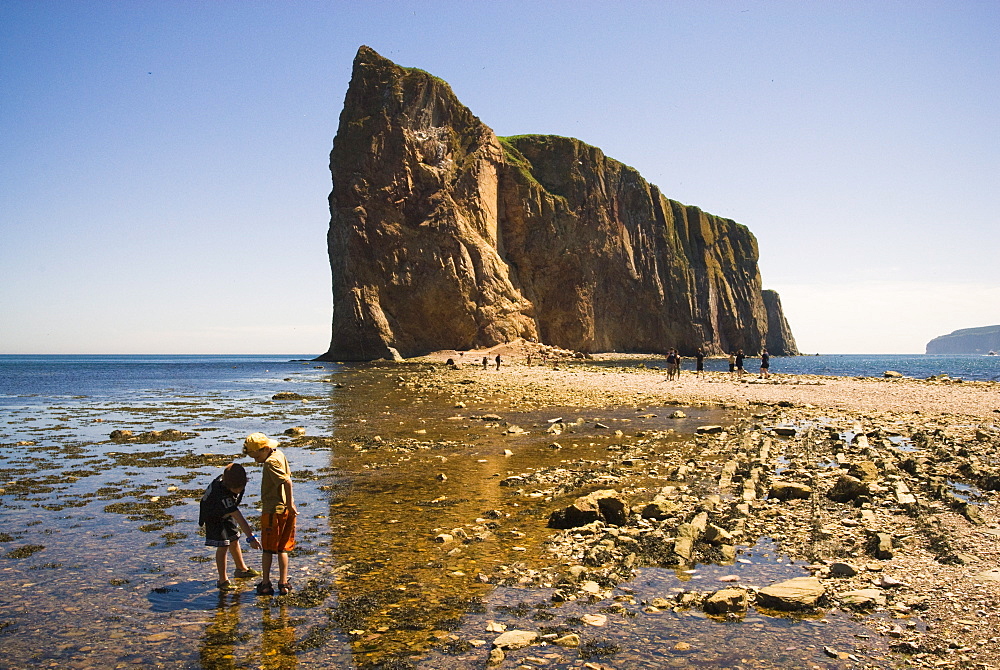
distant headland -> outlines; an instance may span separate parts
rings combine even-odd
[[[979,354],[1000,353],[1000,325],[979,327],[956,330],[949,334],[940,336],[933,339],[926,345],[926,354]]]
[[[799,353],[776,292],[762,290],[756,239],[745,226],[669,199],[632,168],[604,155],[601,150],[569,137],[534,135],[500,138],[455,97],[448,83],[421,70],[401,67],[364,46],[358,52],[330,158],[333,185],[328,245],[332,274],[334,308],[330,349],[320,359],[356,361],[398,356],[411,357],[438,350],[486,348],[521,338],[584,353],[615,351],[661,353],[675,347],[688,356],[700,348],[710,355],[741,349],[754,356],[766,347],[773,356]]]

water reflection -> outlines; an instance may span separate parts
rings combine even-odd
[[[0,639],[11,667],[306,668],[464,668],[486,662],[489,620],[548,633],[580,629],[588,646],[579,650],[535,649],[536,654],[555,654],[547,667],[580,667],[583,659],[603,660],[617,667],[657,667],[753,661],[746,666],[767,667],[754,636],[775,634],[787,648],[828,634],[751,615],[745,627],[712,623],[694,613],[647,614],[635,603],[689,583],[711,581],[712,568],[701,566],[696,573],[644,572],[605,602],[553,604],[542,568],[554,562],[545,547],[547,513],[576,495],[539,481],[521,487],[500,485],[510,476],[562,467],[587,472],[581,488],[617,481],[634,488],[663,486],[666,469],[640,459],[606,468],[609,452],[620,454],[638,442],[656,451],[661,465],[684,463],[692,447],[681,436],[700,423],[724,423],[725,418],[711,409],[685,409],[689,419],[667,419],[673,408],[623,407],[594,410],[543,404],[470,391],[459,409],[450,393],[422,387],[420,372],[407,376],[361,373],[342,376],[347,390],[307,404],[256,403],[238,399],[191,399],[179,404],[163,403],[22,408],[10,416],[6,432],[16,436],[0,449],[0,488],[7,489],[0,515],[0,553],[21,556],[0,562],[8,588],[0,591]],[[290,441],[288,449],[300,510],[300,547],[291,560],[297,590],[285,598],[255,598],[251,582],[220,598],[197,525],[197,499],[220,465],[232,459],[244,434],[258,429],[276,435],[292,423],[306,426],[310,438]],[[94,421],[111,417],[115,428],[146,430],[175,427],[200,433],[190,440],[150,445],[108,443],[109,426]],[[612,625],[599,629],[579,624],[581,615],[606,608]],[[685,639],[699,651],[664,652]],[[556,417],[563,418],[561,435],[546,432]],[[256,517],[252,493],[244,501],[248,517]],[[38,445],[18,447],[13,442],[31,437]],[[260,556],[246,556],[255,568]],[[512,423],[524,432],[507,432]]]

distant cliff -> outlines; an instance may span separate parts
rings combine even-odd
[[[952,333],[934,338],[926,346],[926,354],[986,354],[992,351],[1000,353],[1000,325],[989,326],[956,330]]]
[[[488,346],[521,337],[585,352],[614,351],[663,352],[673,346],[688,354],[700,346],[712,354],[739,348],[754,354],[766,345],[773,355],[798,353],[776,295],[766,303],[761,287],[756,239],[744,226],[668,199],[634,170],[575,138],[536,135],[500,138],[456,99],[447,83],[420,70],[399,67],[365,46],[358,53],[330,159],[333,184],[328,245],[332,269],[334,310],[331,346],[324,359],[367,360],[387,356],[391,346],[407,357],[441,349],[465,349]]]

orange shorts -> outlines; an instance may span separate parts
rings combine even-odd
[[[263,513],[261,517],[261,543],[263,551],[270,553],[285,553],[294,549],[295,543],[295,516],[289,511],[279,513]]]

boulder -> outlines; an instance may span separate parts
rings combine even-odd
[[[872,533],[869,542],[870,551],[875,558],[882,560],[888,560],[894,557],[894,549],[892,537],[891,533],[880,532]]]
[[[870,492],[868,485],[857,478],[843,473],[837,480],[834,485],[827,493],[827,497],[837,502],[845,503],[850,502],[862,495],[868,496]]]
[[[808,499],[812,496],[813,489],[807,485],[796,482],[782,481],[773,481],[768,494],[768,498],[779,500]]]
[[[503,633],[493,640],[493,648],[505,650],[513,650],[526,647],[534,643],[538,637],[538,633],[533,631],[514,630]]]
[[[744,613],[747,609],[747,592],[742,589],[723,589],[713,593],[706,598],[703,604],[703,608],[706,613],[711,614]]]
[[[732,534],[720,527],[714,524],[709,524],[706,529],[703,537],[704,541],[717,546],[731,544],[733,540]]]
[[[641,516],[647,519],[662,520],[677,514],[682,508],[679,503],[659,497],[657,497],[643,508],[641,512]]]
[[[561,510],[556,510],[550,514],[548,524],[549,528],[565,529],[579,527],[599,520],[612,525],[623,525],[626,521],[630,510],[628,505],[617,491],[611,490],[600,490],[579,498],[571,505]]]
[[[799,577],[771,585],[759,590],[757,594],[757,604],[764,607],[784,611],[790,611],[813,608],[824,594],[825,590],[820,580],[814,577]]]
[[[829,574],[833,577],[854,577],[859,573],[859,569],[854,564],[843,562],[834,562],[829,567]]]
[[[885,594],[878,589],[871,588],[857,590],[844,592],[837,595],[838,599],[842,604],[858,608],[865,608],[886,605],[887,600]]]
[[[875,463],[871,461],[860,461],[849,464],[847,474],[863,482],[872,482],[878,480],[880,477],[879,469]]]

